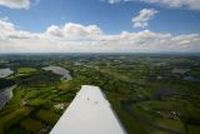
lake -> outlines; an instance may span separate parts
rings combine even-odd
[[[13,96],[13,89],[17,86],[13,85],[15,86],[8,87],[0,90],[0,109],[2,109],[5,105]]]
[[[59,66],[46,66],[48,67],[43,67],[43,69],[47,71],[51,71],[55,74],[63,76],[61,78],[61,80],[71,80],[72,78],[70,74],[70,71],[66,70],[66,69]]]
[[[0,78],[4,78],[14,73],[10,68],[4,68],[0,69]]]

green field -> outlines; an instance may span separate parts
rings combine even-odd
[[[51,57],[47,56],[30,56],[26,59],[15,57],[4,57],[8,62],[12,59],[11,68],[17,71],[13,75],[6,79],[14,82],[18,85],[14,91],[14,96],[4,108],[0,112],[0,133],[5,134],[48,133],[73,99],[81,86],[86,84],[99,86],[103,91],[110,102],[118,117],[126,131],[130,134],[196,134],[200,133],[200,82],[196,80],[200,78],[199,73],[200,61],[200,57],[182,56],[171,56],[149,55],[145,56],[135,55],[123,55],[125,58],[120,55],[76,55],[56,56]],[[72,76],[72,80],[68,81],[61,81],[60,76],[47,71],[42,70],[41,67],[50,65],[57,65],[69,70]],[[173,68],[188,68],[191,70],[183,74],[173,73]],[[195,81],[191,80],[183,80],[187,75],[195,79]],[[21,63],[19,68],[18,63]]]
[[[20,67],[19,69],[18,67],[16,71],[17,75],[27,75],[32,73],[37,72],[37,69],[29,67]]]

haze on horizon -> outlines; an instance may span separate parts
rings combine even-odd
[[[156,53],[159,52],[200,52],[200,0],[178,0],[174,1],[168,0],[66,0],[0,0],[0,53],[28,53],[57,52],[55,53],[64,52],[120,52],[124,53],[129,52],[133,53],[144,52]]]

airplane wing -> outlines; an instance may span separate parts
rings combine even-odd
[[[50,133],[51,134],[124,134],[126,133],[122,127],[116,116],[112,110],[110,103],[108,102],[101,91],[99,87],[86,85],[83,85],[81,89],[67,109],[58,121]]]

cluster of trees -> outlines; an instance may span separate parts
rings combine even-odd
[[[0,89],[1,89],[14,85],[16,83],[14,81],[1,78],[0,79]]]

